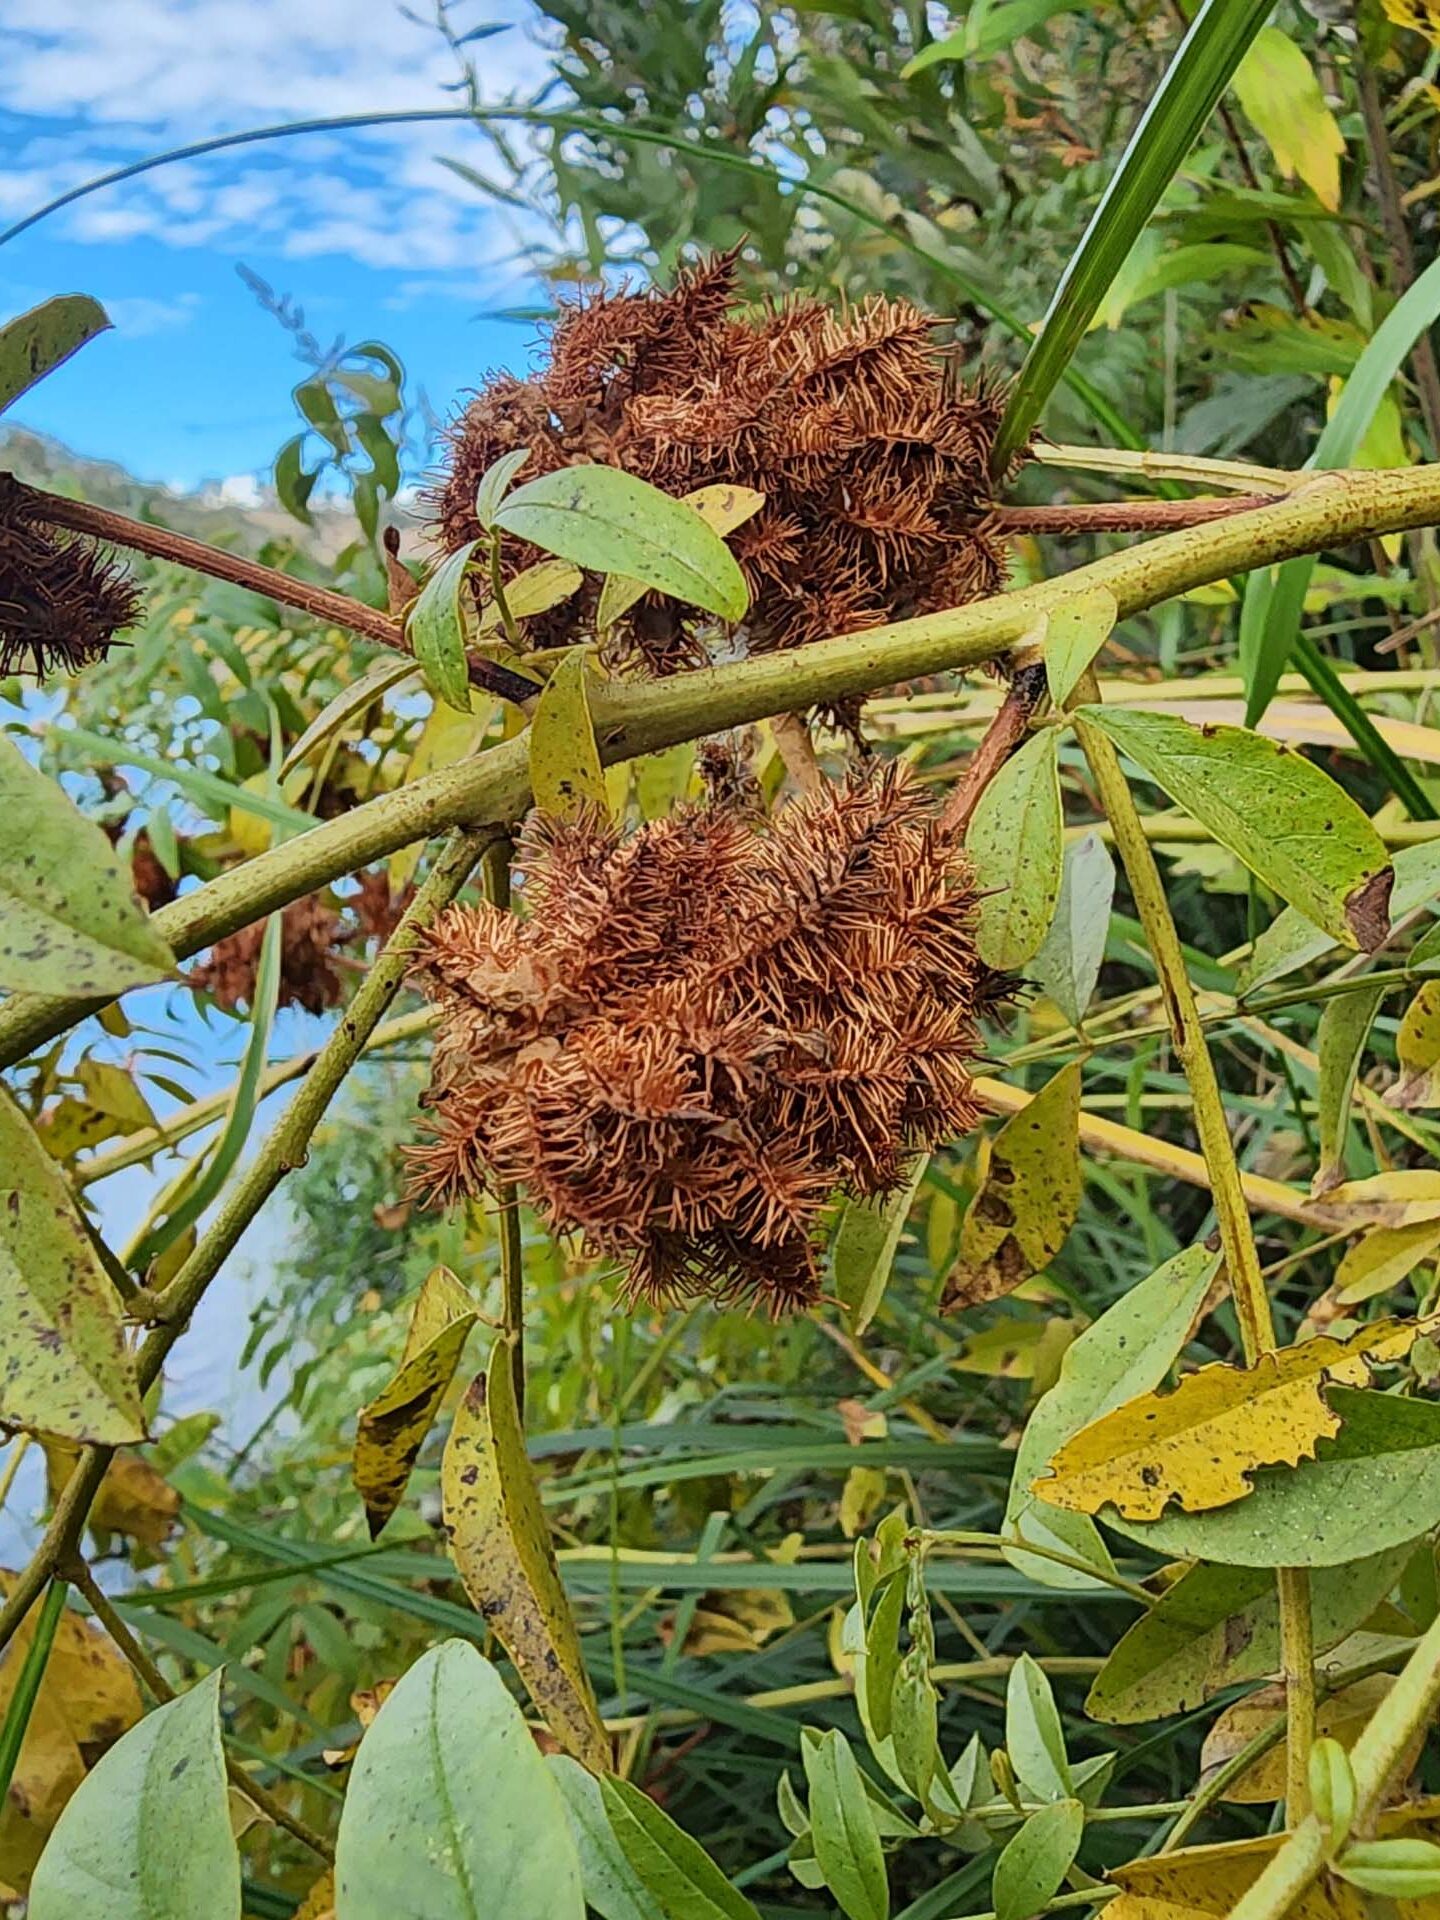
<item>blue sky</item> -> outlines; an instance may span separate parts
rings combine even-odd
[[[122,460],[144,478],[188,486],[260,473],[294,427],[288,391],[302,373],[289,340],[235,274],[240,261],[299,302],[320,339],[378,337],[393,346],[440,412],[495,365],[522,366],[531,346],[528,327],[475,317],[484,310],[535,303],[518,258],[518,214],[487,200],[437,161],[447,153],[488,171],[493,155],[473,130],[442,125],[306,136],[175,164],[79,201],[0,249],[0,318],[58,292],[90,291],[105,303],[116,326],[26,399],[15,417],[96,457]],[[0,0],[0,227],[77,182],[151,152],[272,121],[453,104],[454,59],[439,37],[389,5],[330,0]],[[532,91],[547,69],[527,0],[465,0],[453,10],[460,29],[502,19],[511,25],[473,48],[487,101]]]

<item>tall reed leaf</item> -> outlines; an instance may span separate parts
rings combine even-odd
[[[1060,281],[1012,392],[994,450],[992,469],[999,475],[1025,442],[1127,256],[1210,115],[1271,8],[1270,0],[1206,0],[1121,157],[1120,163]]]

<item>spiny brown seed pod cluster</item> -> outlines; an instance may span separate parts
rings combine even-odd
[[[386,872],[371,868],[358,875],[358,890],[343,901],[344,912],[337,911],[320,893],[301,898],[282,909],[279,1004],[319,1014],[338,1004],[344,994],[340,957],[348,946],[371,939],[383,942],[392,934],[413,894],[413,887],[393,895]],[[206,960],[191,970],[187,981],[192,989],[207,992],[226,1012],[253,1005],[265,925],[263,919],[215,942]]]
[[[415,1191],[442,1204],[496,1185],[519,1183],[556,1231],[578,1233],[589,1251],[627,1264],[630,1292],[661,1302],[698,1294],[759,1300],[778,1312],[813,1301],[820,1287],[814,1228],[835,1191],[875,1196],[900,1184],[908,1155],[968,1130],[977,1118],[970,1070],[977,1044],[975,1010],[988,984],[972,939],[974,892],[966,859],[904,768],[893,763],[785,807],[772,819],[723,803],[683,809],[624,838],[591,810],[568,820],[534,817],[517,852],[526,917],[486,907],[452,907],[423,939],[420,979],[440,1013],[430,1093],[432,1139],[411,1150]]]
[[[972,600],[998,590],[1004,571],[1003,549],[987,523],[992,501],[989,463],[1002,408],[996,391],[956,380],[953,352],[936,343],[935,321],[910,303],[874,297],[843,313],[805,298],[734,314],[736,255],[730,252],[683,272],[672,290],[603,295],[566,310],[552,332],[548,364],[531,380],[501,375],[474,398],[452,430],[449,469],[434,497],[439,542],[450,552],[480,535],[474,508],[477,481],[498,456],[523,446],[531,450],[518,481],[579,462],[618,465],[676,496],[719,481],[762,490],[767,502],[729,541],[752,591],[744,638],[751,651],[769,651]],[[683,608],[651,597],[640,603],[618,642],[658,672],[675,670],[700,658],[700,642]],[[555,633],[532,630],[537,646],[563,638],[574,618],[573,602],[550,618]],[[531,563],[539,554],[519,547],[506,556],[512,570]]]
[[[0,676],[28,669],[41,678],[60,668],[74,673],[104,657],[120,632],[140,619],[142,604],[138,591],[116,562],[88,539],[51,528],[23,512],[21,491],[0,476]]]

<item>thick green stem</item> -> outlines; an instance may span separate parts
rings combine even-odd
[[[944,671],[966,669],[1003,655],[1049,610],[1082,589],[1104,585],[1115,595],[1122,620],[1198,586],[1334,545],[1440,521],[1440,465],[1403,470],[1315,474],[1274,504],[1209,525],[1169,534],[1044,583],[960,608],[651,683],[599,688],[592,702],[602,759],[611,764],[737,725]],[[286,842],[159,911],[154,922],[181,959],[314,889],[452,825],[501,827],[517,820],[529,805],[528,746],[522,738],[426,777]],[[17,994],[0,1012],[0,1066],[10,1065],[105,1003]]]
[[[158,1378],[166,1358],[217,1272],[257,1213],[287,1173],[304,1164],[311,1136],[347,1073],[362,1053],[402,984],[412,953],[412,935],[454,899],[482,854],[490,836],[460,832],[443,851],[389,941],[316,1058],[315,1065],[254,1161],[231,1183],[210,1226],[157,1303],[158,1321],[137,1351],[136,1370],[142,1393]],[[58,1498],[47,1532],[0,1610],[0,1651],[9,1642],[49,1575],[72,1562],[91,1506],[114,1452],[111,1448],[87,1446]]]
[[[1095,725],[1077,720],[1077,732],[1105,812],[1111,822],[1137,910],[1149,944],[1170,1029],[1193,1100],[1195,1123],[1211,1184],[1222,1247],[1247,1361],[1251,1363],[1276,1347],[1273,1320],[1223,1098],[1159,871],[1114,746]],[[1297,1818],[1307,1807],[1308,1759],[1315,1732],[1315,1681],[1308,1572],[1302,1569],[1278,1569],[1277,1582],[1287,1704],[1287,1803]]]

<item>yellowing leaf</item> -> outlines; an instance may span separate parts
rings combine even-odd
[[[118,1298],[60,1171],[11,1097],[0,1089],[0,1353],[0,1422],[80,1441],[119,1445],[145,1437],[133,1360],[124,1340]]]
[[[1418,1168],[1393,1171],[1345,1183],[1328,1192],[1317,1210],[1337,1225],[1397,1228],[1440,1219],[1440,1171]]]
[[[472,1297],[453,1274],[440,1266],[425,1279],[415,1305],[399,1367],[383,1391],[361,1411],[357,1425],[352,1479],[363,1500],[371,1538],[376,1538],[400,1503],[413,1466],[457,1369],[465,1342],[477,1316]]]
[[[1345,151],[1344,137],[1324,98],[1318,78],[1301,48],[1277,27],[1265,27],[1259,32],[1233,77],[1235,92],[1246,115],[1269,148],[1283,179],[1302,178],[1325,208],[1337,211],[1340,201],[1340,161]]]
[[[571,812],[587,800],[605,810],[607,801],[605,781],[588,701],[587,684],[587,648],[580,646],[571,649],[557,666],[537,701],[530,728],[530,777],[536,805],[544,811],[559,814]]]
[[[583,582],[583,574],[579,569],[565,562],[552,559],[537,563],[519,572],[505,583],[505,600],[513,619],[518,621],[548,610],[573,594]],[[502,619],[498,603],[492,600],[480,610],[477,632],[484,635],[500,628]]]
[[[1080,1065],[1073,1062],[1061,1070],[1000,1128],[991,1145],[988,1168],[964,1218],[958,1262],[948,1278],[941,1303],[942,1312],[961,1311],[1007,1294],[1043,1269],[1060,1249],[1077,1215],[1082,1181],[1079,1155]]]
[[[682,497],[684,504],[692,508],[713,531],[723,537],[752,517],[764,503],[765,495],[757,490],[726,483],[717,483],[700,488]],[[612,624],[647,591],[644,583],[619,573],[612,573],[605,577],[595,618],[597,628],[602,629]]]
[[[1285,1716],[1285,1690],[1282,1684],[1261,1688],[1224,1710],[1206,1735],[1201,1754],[1201,1786],[1242,1751],[1254,1738]],[[1363,1678],[1320,1700],[1316,1715],[1316,1735],[1333,1739],[1349,1751],[1394,1684],[1391,1676],[1375,1674]],[[1282,1739],[1250,1766],[1223,1792],[1222,1800],[1240,1804],[1262,1804],[1281,1800],[1286,1792],[1284,1743]],[[1416,1737],[1417,1748],[1424,1740],[1423,1729]]]
[[[977,947],[986,964],[1001,971],[1020,969],[1041,947],[1054,915],[1063,871],[1063,820],[1058,774],[1058,732],[1050,727],[1032,737],[999,769],[979,800],[965,840],[979,894],[975,933]]]
[[[1440,7],[1435,0],[1383,0],[1384,14],[1393,23],[1421,34],[1434,45],[1440,46]]]
[[[103,1752],[142,1717],[142,1701],[130,1669],[107,1635],[69,1609],[63,1612],[23,1742],[11,1788],[0,1810],[0,1887],[22,1897],[47,1838],[68,1799]],[[14,1686],[25,1659],[39,1615],[39,1601],[26,1615],[0,1666],[0,1719],[8,1710]],[[9,1593],[14,1575],[0,1572],[0,1590]]]
[[[1186,1377],[1172,1392],[1143,1394],[1084,1429],[1059,1450],[1050,1462],[1052,1477],[1033,1480],[1031,1489],[1042,1499],[1065,1510],[1095,1514],[1108,1504],[1128,1520],[1156,1520],[1173,1498],[1189,1514],[1225,1506],[1252,1492],[1250,1474],[1260,1468],[1312,1459],[1318,1440],[1338,1434],[1341,1422],[1323,1397],[1326,1384],[1364,1385],[1373,1366],[1401,1359],[1416,1339],[1440,1322],[1439,1317],[1426,1322],[1376,1323],[1344,1341],[1324,1337],[1262,1356],[1252,1368],[1213,1364]]]
[[[485,1374],[477,1375],[455,1417],[441,1466],[444,1515],[453,1558],[471,1600],[506,1649],[554,1735],[570,1753],[597,1772],[609,1768],[610,1751],[584,1664],[572,1615],[561,1586],[547,1524],[526,1450],[514,1390],[511,1352],[506,1342],[496,1341]]]
[[[333,1873],[327,1872],[313,1884],[301,1905],[296,1911],[293,1920],[336,1920],[335,1909],[335,1885]]]
[[[119,1533],[153,1550],[162,1547],[176,1526],[180,1509],[180,1496],[142,1455],[122,1448],[110,1462],[90,1511],[90,1524],[96,1533]],[[47,1490],[53,1506],[72,1474],[80,1456],[80,1448],[42,1436],[46,1467]]]
[[[1440,1106],[1440,979],[1424,982],[1409,1004],[1402,1019],[1396,1044],[1401,1076],[1385,1095],[1387,1105],[1405,1110]]]
[[[1399,1284],[1418,1265],[1440,1247],[1440,1219],[1423,1221],[1399,1228],[1377,1228],[1347,1249],[1336,1271],[1334,1297],[1340,1306],[1349,1306],[1364,1302]]]

